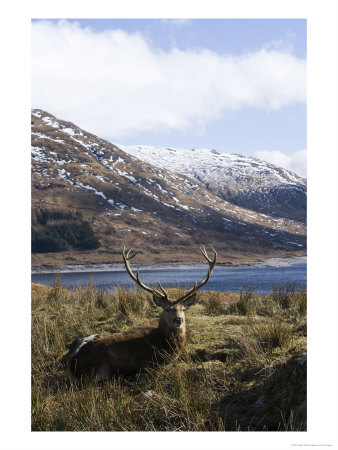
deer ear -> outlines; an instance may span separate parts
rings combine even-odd
[[[195,302],[197,298],[197,293],[196,293],[192,295],[180,303],[185,307],[189,307],[192,306]]]
[[[168,304],[164,299],[160,297],[155,294],[153,294],[153,300],[156,305],[162,308],[164,308]]]

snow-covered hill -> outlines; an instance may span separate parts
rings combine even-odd
[[[202,163],[198,163],[201,174],[197,176],[177,170],[169,156],[174,150],[165,151],[165,167],[147,162],[134,156],[113,144],[81,129],[72,123],[61,120],[44,111],[32,110],[32,208],[80,211],[93,228],[101,243],[100,249],[86,256],[93,262],[111,262],[113,253],[119,262],[121,246],[131,246],[152,254],[154,261],[163,261],[163,251],[167,256],[167,260],[189,261],[189,255],[197,253],[193,246],[210,243],[220,251],[220,261],[242,261],[254,260],[262,256],[277,256],[298,254],[306,249],[306,229],[304,224],[287,217],[287,213],[277,217],[240,206],[231,199],[227,200],[219,193],[210,189],[203,177]],[[84,254],[73,253],[64,257],[66,261],[80,262]],[[218,169],[210,160],[204,170],[206,174]],[[40,265],[48,256],[36,256],[34,260]],[[56,256],[50,255],[51,262]]]
[[[245,157],[240,155],[222,153],[212,149],[184,149],[148,146],[127,146],[117,145],[124,151],[148,163],[180,173],[196,179],[204,184],[207,189],[220,197],[237,205],[273,216],[287,218],[306,223],[306,180],[290,171],[255,158]]]

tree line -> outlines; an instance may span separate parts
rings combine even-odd
[[[95,235],[89,223],[85,220],[80,212],[74,212],[57,210],[39,209],[33,209],[32,214],[32,221],[31,244],[33,253],[58,252],[72,249],[83,250],[92,250],[96,249],[100,246],[100,242]]]

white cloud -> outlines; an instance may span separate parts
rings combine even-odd
[[[307,175],[307,150],[302,150],[298,151],[291,154],[286,154],[276,150],[271,151],[263,150],[255,153],[255,157],[271,163],[289,170],[301,176],[306,177]]]
[[[210,121],[221,117],[226,111],[249,107],[275,110],[293,103],[306,101],[306,61],[297,58],[287,51],[263,49],[259,51],[238,56],[220,55],[209,50],[183,51],[174,48],[168,52],[152,49],[141,34],[132,34],[118,29],[96,33],[87,28],[83,29],[77,24],[63,20],[56,23],[41,21],[32,23],[32,106],[44,109],[55,115],[75,122],[80,126],[101,136],[118,140],[133,133],[178,130],[185,130],[199,123],[206,124]]]

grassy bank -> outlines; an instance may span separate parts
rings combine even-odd
[[[124,247],[120,244],[117,246],[103,244],[97,250],[71,250],[52,253],[32,253],[32,267],[64,267],[70,265],[82,264],[85,260],[87,265],[119,263],[123,262],[121,254]],[[137,262],[141,264],[152,264],[175,263],[192,264],[204,262],[201,256],[198,244],[189,246],[183,245],[156,245],[155,251],[152,242],[145,242],[144,245],[131,243],[129,246],[136,250],[141,249],[137,256]],[[245,250],[243,245],[224,243],[217,243],[218,263],[237,265],[242,264],[252,264],[267,258],[285,258],[297,256],[306,256],[306,250],[288,250],[269,248],[254,248],[249,250]],[[128,242],[125,247],[129,247]]]
[[[306,430],[306,361],[303,357],[306,353],[306,293],[297,291],[289,286],[278,286],[267,296],[261,297],[248,292],[239,294],[227,293],[201,292],[196,304],[187,310],[187,346],[180,359],[170,364],[126,379],[120,378],[98,385],[91,381],[82,388],[70,385],[59,364],[59,360],[66,351],[66,345],[79,336],[97,333],[106,334],[125,330],[135,326],[156,325],[161,311],[152,303],[150,295],[135,289],[129,292],[122,287],[112,293],[98,292],[91,286],[70,291],[63,289],[57,281],[53,288],[32,283],[32,430],[83,431],[249,431],[274,430],[287,431]]]

